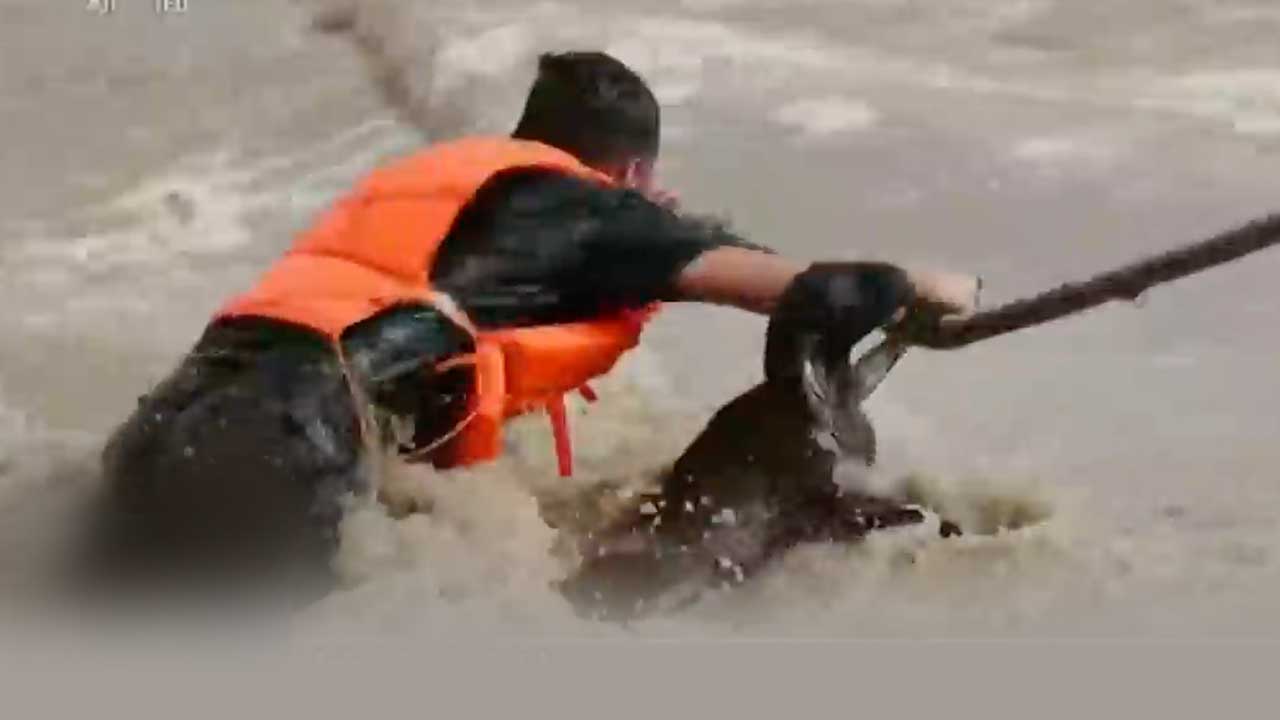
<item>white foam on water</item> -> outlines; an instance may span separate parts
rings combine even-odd
[[[1151,83],[1136,103],[1141,106],[1174,111],[1226,123],[1238,134],[1250,136],[1272,136],[1280,134],[1280,67],[1241,68],[1195,72],[1177,76],[1160,78]]]
[[[805,137],[813,138],[869,129],[877,124],[880,116],[871,105],[859,99],[837,96],[826,96],[795,101],[781,107],[774,113],[773,118],[776,122],[790,129],[799,131]]]
[[[110,229],[91,229],[69,237],[34,236],[10,245],[6,253],[10,261],[33,265],[66,263],[101,267],[168,264],[179,254],[225,253],[242,247],[249,242],[249,234],[240,219],[243,198],[237,197],[233,185],[236,175],[226,167],[226,157],[216,154],[195,159],[144,181],[138,186],[87,212],[90,217],[88,224]]]
[[[1011,149],[1012,158],[1049,170],[1070,169],[1082,169],[1105,170],[1116,162],[1121,153],[1120,149],[1105,139],[1079,135],[1064,134],[1030,137],[1016,142]]]
[[[231,147],[181,158],[114,196],[56,221],[25,224],[25,235],[11,238],[0,250],[8,283],[2,294],[25,299],[20,325],[34,331],[80,326],[96,326],[106,320],[140,319],[165,309],[156,299],[174,294],[191,304],[208,304],[249,279],[262,268],[244,258],[268,256],[287,245],[291,235],[339,189],[380,157],[405,146],[404,135],[382,119],[373,119],[299,151],[273,157],[246,158]],[[254,221],[266,214],[293,218],[279,228],[280,236],[264,241]],[[120,284],[126,278],[132,292],[88,292],[87,284]]]
[[[437,55],[442,68],[449,70],[444,75],[444,87],[448,88],[481,78],[490,78],[508,73],[527,70],[526,58],[537,52],[531,27],[519,24],[508,24],[474,34],[445,36]]]
[[[760,3],[750,0],[680,0],[679,4],[682,9],[688,10],[694,12],[706,12],[710,13],[738,7],[749,4],[756,5]]]
[[[872,77],[905,75],[930,81],[961,82],[956,71],[931,62],[923,66],[908,58],[890,56],[867,48],[853,48],[830,42],[817,33],[795,31],[766,33],[733,23],[661,13],[596,11],[559,3],[541,3],[530,6],[421,8],[398,14],[399,23],[412,23],[420,36],[436,38],[442,49],[429,64],[438,77],[433,86],[444,91],[434,101],[447,104],[449,92],[457,92],[470,82],[509,83],[513,74],[528,81],[536,52],[594,46],[612,53],[645,75],[665,105],[684,105],[708,90],[722,94],[730,86],[759,90],[784,83],[799,73],[820,77]],[[412,67],[398,68],[411,75]]]
[[[674,457],[700,418],[683,417],[657,394],[663,382],[652,357],[642,349],[625,358],[618,372],[594,384],[601,396],[600,405],[570,402],[576,471],[574,478],[558,478],[548,423],[543,415],[519,418],[506,429],[508,453],[495,463],[447,473],[391,462],[380,473],[381,488],[393,508],[409,503],[430,511],[394,519],[383,505],[361,504],[346,515],[342,543],[335,565],[348,588],[326,599],[297,620],[299,634],[306,637],[346,637],[395,633],[468,636],[574,634],[617,634],[619,630],[579,619],[551,585],[571,572],[577,558],[566,543],[570,539],[548,525],[548,516],[573,524],[592,520],[556,506],[603,483],[612,488],[645,488],[660,466]]]
[[[864,44],[839,43],[816,29],[791,27],[767,32],[746,23],[657,12],[599,11],[563,3],[485,7],[417,6],[412,9],[369,2],[371,23],[396,27],[388,36],[384,71],[405,79],[418,109],[470,106],[472,127],[489,131],[507,127],[519,103],[512,100],[532,77],[533,60],[540,51],[598,47],[617,56],[644,74],[665,106],[677,107],[708,99],[735,104],[774,92],[794,93],[799,88],[836,97],[835,89],[865,85],[882,91],[885,85],[952,93],[1005,96],[1058,103],[1111,102],[1131,105],[1131,86],[1115,96],[1097,97],[1097,87],[1082,88],[1014,75],[993,74],[989,68]],[[985,27],[1009,24],[1042,10],[1043,1],[990,5],[977,2],[937,22]],[[815,105],[806,126],[819,133],[863,123],[867,115],[832,101]],[[415,50],[399,46],[412,36]],[[823,95],[815,94],[807,100],[816,104]],[[424,46],[438,49],[424,55]]]

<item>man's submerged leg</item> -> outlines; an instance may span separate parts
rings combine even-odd
[[[337,544],[343,497],[365,490],[359,424],[340,367],[328,349],[295,342],[246,347],[245,337],[232,331],[205,340],[172,377],[142,401],[134,414],[117,432],[104,453],[104,490],[89,537],[92,576],[114,589],[138,588],[204,592],[279,589],[311,595],[331,586],[329,562]]]

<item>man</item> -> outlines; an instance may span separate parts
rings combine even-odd
[[[303,563],[321,572],[336,544],[343,497],[370,489],[361,463],[387,449],[448,468],[493,459],[501,450],[501,423],[512,415],[545,408],[558,418],[563,396],[606,371],[633,345],[658,302],[714,302],[768,315],[788,287],[819,286],[814,298],[842,297],[838,308],[817,308],[836,334],[848,323],[884,325],[913,309],[969,310],[976,285],[966,277],[906,272],[886,264],[848,263],[818,273],[736,237],[715,224],[681,217],[653,186],[659,147],[659,106],[644,81],[619,61],[598,52],[543,55],[522,116],[510,138],[473,138],[443,143],[375,171],[329,210],[253,288],[227,302],[180,367],[141,402],[103,451],[108,493],[106,557],[172,570],[255,569],[273,573]],[[570,471],[566,441],[559,446],[562,470]]]

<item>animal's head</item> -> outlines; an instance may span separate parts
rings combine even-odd
[[[860,407],[905,352],[905,346],[889,338],[868,352],[857,363],[849,364],[853,347],[866,336],[887,324],[898,310],[910,301],[912,290],[903,272],[892,266],[875,263],[817,263],[798,275],[784,293],[769,322],[765,356],[766,381],[804,399],[816,437],[833,441],[832,452],[874,459],[874,436]]]

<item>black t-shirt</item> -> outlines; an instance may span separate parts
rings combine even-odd
[[[582,320],[613,310],[676,299],[672,285],[684,266],[706,251],[727,245],[765,250],[731,234],[720,223],[679,215],[630,190],[605,188],[576,178],[543,171],[521,171],[499,176],[487,184],[459,218],[437,254],[431,276],[432,286],[451,295],[481,327],[539,324]]]

